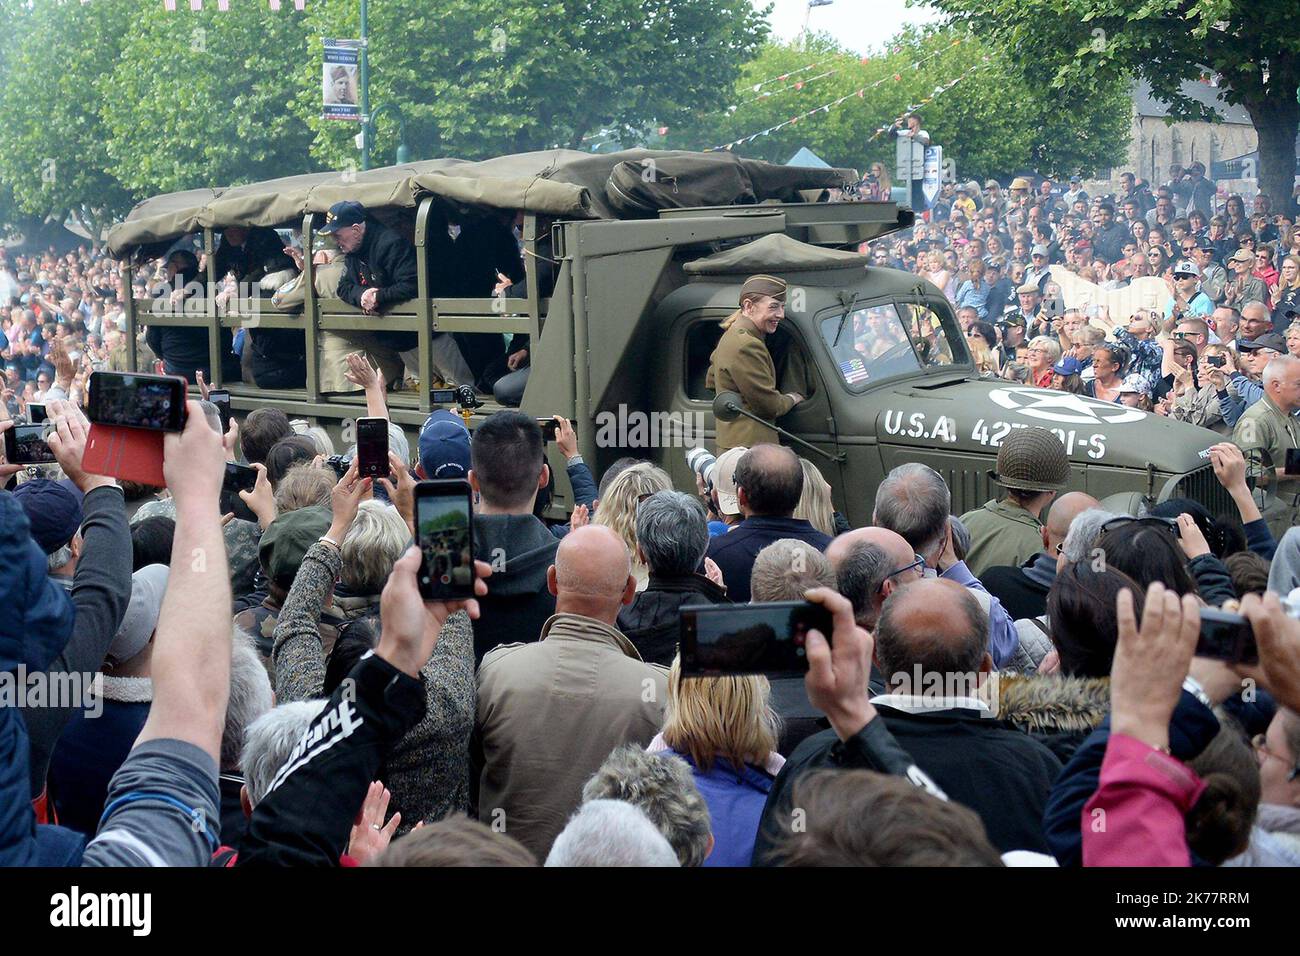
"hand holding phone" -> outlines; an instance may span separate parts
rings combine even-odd
[[[389,447],[388,420],[380,417],[363,417],[356,420],[357,434],[357,449],[356,458],[359,475],[364,478],[388,477],[389,471],[388,457]]]
[[[798,601],[737,605],[689,605],[681,608],[680,652],[683,677],[720,676],[759,674],[782,677],[801,676],[809,669],[806,647],[809,632],[815,628],[829,640],[833,630],[831,614],[822,605]]]
[[[421,566],[416,576],[421,596],[428,601],[460,600],[474,597],[476,573],[473,544],[473,524],[470,485],[465,479],[419,481],[414,487],[415,539],[421,553]]]
[[[122,427],[175,432],[183,430],[186,419],[186,381],[176,376],[96,371],[91,374],[88,416],[92,423]]]
[[[50,464],[58,461],[46,441],[48,427],[47,423],[15,423],[3,433],[5,462],[12,465]]]

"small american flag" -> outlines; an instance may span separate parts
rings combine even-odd
[[[869,379],[869,373],[863,360],[859,358],[854,358],[839,363],[839,368],[847,384],[855,384]]]

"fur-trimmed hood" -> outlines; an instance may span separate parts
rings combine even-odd
[[[988,700],[998,718],[1008,722],[1024,732],[1038,734],[1073,733],[1089,733],[1099,725],[1110,710],[1109,678],[1090,678],[1055,675],[1026,675],[999,673],[995,680],[985,681],[986,695],[997,694],[997,701]]]

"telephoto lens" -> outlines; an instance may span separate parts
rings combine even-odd
[[[695,448],[686,452],[687,465],[694,471],[701,481],[707,483],[707,474],[717,457],[703,448]]]

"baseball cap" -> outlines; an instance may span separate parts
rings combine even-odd
[[[133,573],[130,600],[121,624],[106,653],[106,660],[115,667],[135,657],[144,649],[157,626],[163,598],[169,578],[169,566],[160,564],[150,564]]]
[[[1229,257],[1229,261],[1238,262],[1254,262],[1254,254],[1248,250],[1240,248]]]
[[[1120,394],[1128,393],[1146,395],[1150,392],[1146,382],[1141,375],[1136,374],[1132,374],[1124,378],[1119,390]]]
[[[1185,275],[1199,278],[1200,271],[1197,265],[1187,260],[1183,260],[1176,263],[1173,270],[1174,276]]]
[[[1003,441],[999,449],[996,471],[990,471],[988,476],[1006,488],[1033,491],[1054,491],[1065,487],[1069,480],[1069,460],[1064,444],[1051,432],[1044,428],[1032,426],[1013,430]]]
[[[750,449],[742,446],[730,449],[720,456],[709,471],[708,480],[717,491],[719,509],[723,514],[735,515],[740,513],[737,496],[737,488],[734,478],[734,473],[740,459]]]
[[[262,535],[258,548],[259,561],[266,574],[273,579],[290,576],[294,574],[311,546],[328,532],[332,519],[331,508],[321,505],[298,509],[279,516],[268,526]]]
[[[1213,251],[1215,248],[1215,244],[1214,240],[1209,239],[1208,235],[1200,238],[1197,242],[1197,248],[1201,250],[1208,250]]]
[[[1070,177],[1070,183],[1081,183],[1081,175],[1075,174]]]
[[[1042,244],[1034,244],[1031,249],[1031,257],[1036,256],[1040,256],[1047,257],[1049,254],[1047,247]]]
[[[1081,362],[1075,357],[1070,354],[1061,358],[1053,367],[1053,372],[1063,376],[1078,374],[1082,371],[1083,367]]]
[[[1287,347],[1283,336],[1275,332],[1267,332],[1252,340],[1244,339],[1239,342],[1238,349],[1249,351],[1264,349],[1270,349],[1282,354],[1286,353]]]
[[[1022,327],[1026,325],[1026,320],[1022,313],[1016,312],[1010,312],[1002,319],[1002,323],[1008,326],[1017,326]]]
[[[366,216],[366,209],[360,202],[344,200],[333,204],[329,209],[326,215],[326,223],[316,232],[327,235],[332,234],[343,228],[363,222]]]
[[[470,470],[470,434],[459,415],[446,409],[437,409],[431,413],[421,429],[418,442],[420,463],[424,476],[430,479],[465,478]]]
[[[77,496],[60,482],[44,478],[38,478],[20,484],[12,493],[14,499],[23,507],[31,526],[31,536],[46,555],[52,554],[68,544],[76,534],[83,520],[83,512],[81,503]]]

